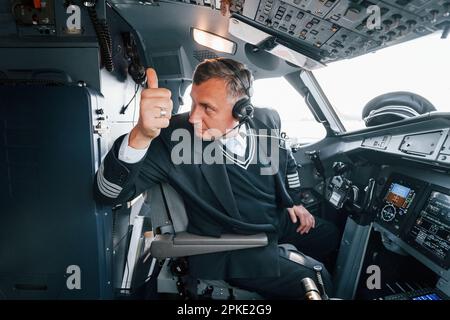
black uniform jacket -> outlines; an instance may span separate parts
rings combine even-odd
[[[103,161],[95,177],[94,190],[96,200],[102,203],[113,205],[127,202],[159,182],[167,182],[183,197],[189,219],[188,232],[209,236],[219,236],[223,233],[253,234],[263,232],[268,233],[269,245],[264,247],[193,256],[189,258],[190,274],[203,279],[250,278],[275,276],[279,274],[277,241],[279,220],[269,216],[257,220],[267,222],[262,224],[255,224],[244,221],[239,213],[224,164],[208,164],[197,159],[197,164],[174,164],[171,158],[171,153],[180,141],[177,129],[185,129],[194,138],[193,126],[188,122],[188,113],[172,116],[169,127],[162,130],[160,135],[152,141],[144,159],[134,165],[118,160],[118,152],[124,136],[119,137]],[[279,167],[274,177],[275,183],[274,191],[280,216],[288,214],[285,208],[291,207],[295,204],[300,204],[299,194],[300,188],[296,163],[289,148],[285,146],[284,141],[279,139],[269,139],[271,143],[276,143],[279,155]],[[280,129],[280,118],[276,111],[263,108],[255,108],[254,116],[249,121],[249,125],[257,134],[260,129],[266,129],[268,135],[274,135],[273,130]],[[203,142],[198,140],[202,145],[202,149],[215,142]],[[195,152],[191,152],[191,155],[183,154],[194,162]],[[265,152],[269,157],[271,148],[267,147]],[[199,150],[194,148],[194,139],[191,139],[192,150]],[[258,215],[265,215],[265,212],[254,212]]]

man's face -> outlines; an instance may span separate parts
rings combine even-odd
[[[191,92],[192,104],[189,121],[193,125],[196,136],[205,140],[211,140],[213,137],[218,138],[228,130],[233,128],[238,122],[232,115],[232,110],[235,100],[229,97],[225,81],[218,78],[212,78],[198,85],[193,84]]]

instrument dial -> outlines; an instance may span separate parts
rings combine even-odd
[[[386,205],[381,211],[381,216],[382,220],[388,222],[392,221],[395,217],[396,213],[396,209],[393,205],[389,204],[390,205]]]

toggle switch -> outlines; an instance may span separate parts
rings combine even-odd
[[[437,16],[439,12],[438,10],[433,10],[431,11],[430,12],[431,16],[432,15],[431,23],[436,23],[437,21]]]
[[[450,2],[448,2],[443,5],[444,9],[444,11],[443,16],[445,17],[449,17],[450,15]]]

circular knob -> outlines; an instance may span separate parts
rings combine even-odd
[[[383,21],[384,29],[385,31],[389,31],[393,23],[393,21],[388,19]]]
[[[395,21],[393,22],[397,23],[402,19],[402,15],[398,14],[395,14],[390,17]]]
[[[404,35],[406,30],[407,30],[407,27],[403,25],[399,25],[397,29],[399,30],[399,36],[403,36]]]
[[[381,217],[384,221],[388,222],[392,221],[395,217],[396,213],[396,209],[394,206],[389,204],[389,205],[384,206],[382,210],[381,211]]]

